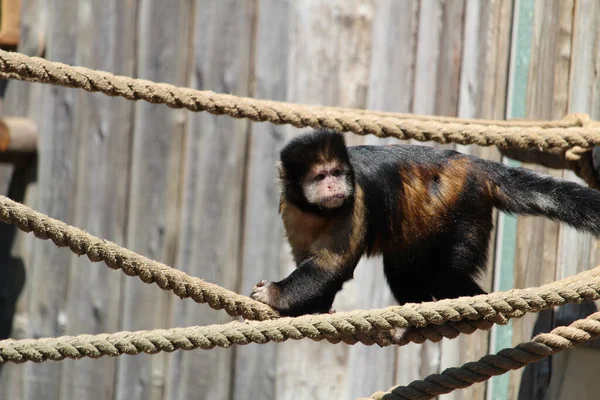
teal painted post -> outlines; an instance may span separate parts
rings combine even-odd
[[[524,118],[526,114],[526,97],[531,49],[534,6],[534,0],[515,0],[514,7],[512,43],[507,100],[507,107],[506,118]],[[494,291],[505,291],[513,288],[517,222],[516,217],[500,213],[498,217],[498,240],[495,264]],[[490,351],[494,353],[512,345],[512,322],[504,326],[494,326],[491,334]],[[493,378],[489,381],[487,389],[487,399],[492,400],[507,400],[509,395],[509,373]],[[519,162],[504,157],[503,162],[510,166],[520,166]]]

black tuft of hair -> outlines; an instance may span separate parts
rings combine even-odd
[[[280,155],[281,162],[283,167],[286,172],[286,177],[291,180],[301,179],[308,171],[311,166],[319,162],[336,160],[348,165],[350,165],[344,134],[325,128],[321,128],[308,133],[298,136],[293,139],[281,150]]]

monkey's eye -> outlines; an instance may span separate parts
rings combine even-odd
[[[335,177],[339,177],[342,173],[343,172],[339,169],[336,169],[332,171],[332,175]]]
[[[315,177],[315,181],[320,181],[324,179],[325,177],[325,175],[323,174],[319,174]]]

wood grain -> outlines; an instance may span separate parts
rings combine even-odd
[[[366,107],[372,109],[401,112],[409,112],[412,102],[413,82],[415,63],[415,55],[418,2],[398,2],[376,1],[374,14],[369,87]],[[395,385],[397,350],[390,348],[381,348],[377,346],[352,346],[348,351],[347,373],[348,377],[345,382],[344,398],[350,399],[369,395],[375,391]],[[351,295],[354,309],[380,308],[396,303],[384,277],[381,256],[362,260],[356,270],[353,285],[347,285],[345,289]],[[364,144],[400,143],[395,139],[380,139],[370,136],[364,138]],[[403,362],[398,366],[403,369],[407,364]],[[365,364],[373,366],[365,369]]]
[[[177,267],[186,272],[235,291],[239,291],[242,225],[243,196],[249,121],[214,116],[203,113],[191,114],[185,145],[184,199],[181,224],[182,240],[177,253]],[[217,2],[207,0],[196,3],[193,47],[195,53],[192,67],[189,71],[192,87],[247,96],[250,82],[250,59],[252,39],[252,22],[253,2],[239,2],[232,0]],[[214,349],[207,352],[178,352],[170,358],[169,397],[173,399],[230,399],[234,375],[234,349]],[[186,301],[174,303],[173,325],[178,326],[215,324],[232,320],[224,313],[211,310],[207,307]]]
[[[451,1],[437,0],[435,1],[421,1],[419,7],[416,52],[414,94],[411,112],[420,114],[457,115],[463,47],[463,34],[465,19],[465,1]],[[398,349],[397,384],[407,384],[412,380],[424,377],[430,374],[440,372],[442,357],[442,343],[427,342],[419,346],[411,345]],[[456,149],[455,144],[443,145],[430,143],[424,145],[440,148]],[[417,144],[414,140],[410,143]]]
[[[290,127],[278,126],[271,124],[251,124],[249,128],[247,170],[245,189],[245,197],[242,247],[240,293],[248,295],[256,283],[263,279],[278,280],[282,278],[279,274],[280,266],[279,252],[285,240],[281,218],[277,211],[279,204],[279,192],[276,186],[275,164],[279,159],[279,151],[292,135]],[[286,100],[288,91],[288,74],[290,7],[290,1],[269,0],[259,2],[256,18],[256,36],[254,50],[254,68],[252,97],[277,100]],[[236,349],[233,398],[276,399],[275,386],[275,375],[278,368],[277,355],[280,345],[275,343],[258,346],[246,346]]]
[[[288,100],[316,104],[361,107],[366,105],[372,46],[371,36],[373,27],[374,1],[329,1],[290,2],[290,24],[288,70]],[[276,399],[310,398],[315,399],[352,399],[359,396],[351,392],[353,383],[363,371],[347,371],[350,360],[348,346],[332,346],[326,343],[301,341],[279,344],[276,377]],[[346,284],[334,303],[335,310],[354,310],[366,293],[362,290],[356,290],[357,281]],[[283,277],[291,273],[294,267],[286,244],[282,250],[283,258],[279,276]],[[361,144],[364,139],[355,135],[346,135],[350,144]],[[364,268],[360,264],[357,269]]]
[[[598,26],[600,15],[600,6],[597,1],[579,0],[574,3],[574,13],[571,27],[566,17],[561,20],[560,58],[563,63],[569,63],[570,72],[569,79],[569,89],[564,92],[568,94],[568,112],[581,112],[588,113],[590,117],[596,119],[600,116],[599,107],[597,66],[599,54],[596,50],[600,40],[600,30]],[[559,229],[559,241],[558,245],[556,279],[574,274],[591,268],[600,263],[600,255],[597,242],[590,234],[580,233],[569,227],[562,225]],[[595,398],[593,383],[581,375],[580,368],[586,367],[571,359],[585,352],[597,353],[597,351],[586,349],[576,353],[569,349],[562,357],[552,357],[551,364],[553,380],[548,392],[548,399],[557,399],[570,392],[583,400]],[[584,317],[598,306],[582,304],[558,309],[554,324]],[[573,173],[568,171],[561,171],[563,178],[585,185],[586,184]],[[555,83],[561,83],[567,78],[561,75],[560,80],[555,77]],[[572,377],[579,376],[579,382],[574,382]],[[586,382],[585,390],[581,390],[583,382]]]
[[[75,94],[80,111],[72,116],[75,130],[79,135],[77,152],[79,157],[76,173],[76,195],[74,224],[97,236],[119,243],[125,243],[129,176],[130,141],[133,128],[133,118],[134,104],[123,99],[113,99],[103,95],[80,92],[71,92]],[[77,52],[76,63],[128,75],[134,75],[135,0],[123,1],[110,0],[102,4],[91,0],[79,1],[77,33]],[[114,332],[119,330],[119,318],[122,275],[94,266],[87,258],[72,257],[67,294],[66,331],[71,334]],[[114,392],[116,359],[64,361],[60,393],[60,399],[112,399]],[[103,40],[93,40],[100,36]]]
[[[148,257],[173,265],[175,260],[174,248],[177,238],[178,223],[172,212],[180,207],[179,188],[179,164],[187,114],[167,108],[142,102],[135,102],[133,128],[128,170],[122,170],[121,174],[128,174],[128,205],[126,223],[126,246]],[[190,10],[190,1],[170,2],[152,0],[139,3],[137,13],[135,54],[137,75],[141,78],[167,82],[179,85],[187,85],[186,67],[188,60],[188,29]],[[172,293],[123,277],[119,315],[120,321],[119,330],[132,330],[162,328],[170,326],[169,304],[173,297]],[[120,357],[117,362],[116,384],[114,398],[131,400],[164,398],[168,378],[167,367],[168,354],[161,354],[153,356]]]
[[[501,0],[324,1],[259,0],[214,2],[206,0],[159,1],[23,0],[20,52],[39,54],[39,32],[46,33],[48,59],[197,88],[269,99],[465,117],[503,118],[506,107],[514,2]],[[3,115],[28,116],[40,125],[39,184],[27,188],[26,204],[151,257],[246,295],[259,279],[281,279],[293,270],[279,217],[273,167],[281,146],[300,131],[290,127],[244,121],[132,102],[57,87],[11,81],[2,108]],[[226,349],[43,364],[5,365],[0,374],[0,399],[216,399],[261,398],[352,399],[475,359],[487,352],[489,340],[486,331],[437,344],[409,345],[399,349],[340,345],[303,341]],[[11,337],[19,338],[217,323],[231,320],[224,314],[173,297],[169,294],[93,265],[34,237],[17,234],[9,252],[24,262],[27,284],[18,302]],[[530,118],[561,118],[566,111],[587,112],[599,120],[597,66],[599,7],[593,0],[535,1],[525,115]],[[600,254],[590,237],[539,218],[519,218],[514,287],[536,286],[600,263]],[[380,307],[395,303],[383,278],[380,258],[360,261],[353,281],[347,284],[334,305],[339,310]],[[529,340],[538,315],[516,320],[514,342]],[[447,145],[462,152],[489,159],[499,160],[497,149]],[[483,400],[485,385],[477,385],[442,398]],[[350,144],[398,142],[348,134]],[[512,374],[509,399],[518,398],[521,371]],[[544,382],[547,371],[539,368],[532,374],[535,390]],[[537,330],[550,328],[553,316],[537,319]],[[572,173],[529,167],[577,181]],[[485,288],[491,288],[492,268],[483,279]]]
[[[37,210],[68,223],[73,223],[76,198],[74,194],[76,189],[76,168],[78,161],[78,144],[79,134],[75,128],[72,116],[80,111],[75,92],[66,88],[54,87],[44,87],[29,101],[45,105],[37,110],[40,114],[37,124],[52,132],[52,135],[40,135],[38,146],[39,152],[37,202],[35,206]],[[71,257],[71,253],[58,248],[51,243],[37,240],[33,245],[33,262],[27,276],[28,295],[28,316],[27,337],[59,336],[66,334],[67,320],[67,291]],[[77,20],[78,7],[67,1],[55,0],[47,10],[47,35],[53,39],[48,41],[47,56],[53,60],[75,65],[77,52],[76,39],[76,30],[73,25],[62,23],[66,20]],[[20,399],[60,399],[60,377],[64,365],[39,364],[41,365],[22,365],[25,386]]]
[[[33,273],[33,249],[37,241],[32,235],[27,235],[19,231],[16,235],[11,251],[12,256],[22,260],[25,273],[25,285],[17,302],[10,337],[15,338],[25,338],[30,337],[29,314],[29,308],[32,286],[31,277]],[[3,115],[24,116],[30,118],[38,124],[44,120],[43,111],[45,104],[40,101],[43,91],[49,89],[42,85],[32,85],[25,82],[9,81],[2,106]],[[46,32],[47,11],[39,0],[22,0],[21,27],[22,31],[20,36],[19,51],[29,55],[35,55],[39,44],[39,35]],[[28,385],[28,377],[24,366],[14,365],[7,365],[2,368],[0,376],[0,400],[23,399]],[[27,187],[23,203],[33,207],[37,207],[37,183],[30,183]],[[37,165],[32,165],[34,181],[36,176]]]
[[[532,36],[531,58],[526,98],[527,118],[561,118],[567,112],[567,101],[570,49],[570,41],[573,6],[573,1],[557,2],[548,2],[536,1],[534,8]],[[554,281],[556,276],[559,224],[544,218],[526,217],[519,217],[517,224],[517,243],[514,286],[519,288],[537,286]],[[513,345],[530,339],[537,317],[535,313],[513,322]],[[516,398],[519,389],[522,370],[510,372],[509,398]],[[525,167],[556,176],[560,176],[562,172],[524,163]],[[540,328],[546,330],[552,327]],[[539,363],[549,362],[546,360]]]
[[[503,118],[505,111],[505,90],[495,94],[496,88],[506,88],[508,76],[508,57],[510,46],[510,32],[512,13],[512,4],[508,2],[475,1],[466,1],[465,10],[465,22],[463,31],[463,52],[461,63],[458,109],[458,117],[481,118]],[[442,345],[440,370],[444,370],[479,358],[488,353],[489,345],[489,332],[479,331],[469,336],[461,336],[454,340],[443,340]],[[438,397],[442,399],[486,399],[486,384],[479,384]],[[500,161],[500,155],[497,149],[472,146],[456,146],[459,151],[479,157],[496,161]],[[488,268],[481,280],[484,290],[491,291],[494,271],[495,246],[492,240],[489,247]],[[493,230],[491,238],[496,238],[496,229]],[[485,41],[481,40],[482,36],[489,39]],[[496,223],[496,212],[494,219]]]

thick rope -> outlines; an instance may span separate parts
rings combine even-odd
[[[33,232],[36,237],[46,240],[50,239],[59,247],[67,247],[77,255],[86,255],[93,262],[103,261],[107,266],[113,269],[120,269],[129,276],[136,276],[144,282],[149,284],[154,283],[164,290],[171,290],[181,298],[190,298],[199,303],[206,303],[213,309],[224,309],[229,315],[236,316],[240,315],[247,319],[260,320],[275,318],[279,315],[269,307],[261,303],[198,278],[190,276],[181,271],[172,268],[164,264],[147,258],[106,240],[101,239],[79,229],[35,211],[4,196],[0,196],[0,221],[15,225],[24,232]]]
[[[317,341],[326,340],[332,343],[343,342],[349,344],[362,343],[368,345],[388,346],[394,344],[391,320],[397,326],[408,326],[409,321],[400,314],[402,307],[391,307],[379,311],[379,315],[373,315],[373,311],[356,311],[338,314],[310,315],[293,318],[288,317],[267,321],[248,321],[244,323],[235,321],[226,324],[131,332],[120,332],[112,334],[69,336],[50,338],[0,341],[0,364],[8,363],[41,362],[49,360],[80,359],[84,357],[97,358],[104,356],[135,355],[143,353],[153,354],[164,351],[169,352],[177,350],[210,349],[217,347],[228,348],[234,345],[246,345],[252,343],[282,342],[290,339],[297,340],[307,338]],[[458,334],[450,328],[444,337],[454,337]],[[492,324],[488,321],[481,321],[482,328],[487,329]],[[417,313],[412,314],[419,320]]]
[[[369,334],[371,342],[381,341],[378,334],[398,328],[416,327],[421,328],[431,325],[441,325],[449,321],[480,320],[497,323],[506,323],[509,318],[518,318],[529,312],[536,312],[568,303],[578,303],[588,299],[600,299],[600,267],[537,288],[521,289],[463,298],[361,311],[295,318],[290,324],[297,324],[298,329],[317,329],[322,323],[325,335],[332,326],[341,340],[356,340],[352,326],[359,329],[361,335]],[[197,302],[204,303],[215,309],[225,309],[229,315],[240,315],[249,320],[265,320],[279,317],[272,309],[261,303],[186,274],[161,263],[154,261],[31,209],[0,195],[0,221],[13,224],[25,232],[33,232],[36,237],[46,240],[51,239],[58,247],[68,247],[78,255],[87,255],[92,262],[102,261],[112,269],[120,269],[129,276],[136,276],[146,283],[155,283],[164,290],[171,290],[181,298],[191,298]],[[426,329],[411,330],[397,343],[402,344],[408,341],[437,340],[461,333],[469,333],[477,329],[486,329],[487,323],[464,323]]]
[[[407,386],[398,386],[386,392],[376,392],[369,399],[384,400],[425,400],[482,382],[487,380],[494,376],[500,375],[512,370],[518,369],[549,356],[600,337],[600,312],[596,312],[586,318],[578,320],[567,326],[558,327],[547,333],[537,335],[533,340],[522,343],[513,348],[506,348],[494,355],[487,355],[481,358],[476,362],[469,362],[458,368],[448,368],[440,374],[433,374],[422,380],[413,381]]]
[[[206,111],[215,115],[226,115],[236,118],[245,118],[260,122],[269,121],[275,124],[290,124],[296,127],[325,127],[343,132],[347,131],[361,135],[372,134],[379,137],[392,137],[442,143],[477,144],[483,146],[515,147],[564,150],[574,147],[589,148],[600,144],[600,127],[596,124],[582,125],[582,119],[576,116],[559,121],[492,121],[411,115],[368,111],[345,108],[325,107],[261,100],[187,88],[111,74],[82,67],[75,67],[22,54],[0,51],[0,71],[5,78],[47,83],[82,89],[93,92],[101,92],[110,96],[120,96],[130,100],[143,100],[153,103],[165,104],[173,108],[185,108],[192,111]]]
[[[562,151],[559,153],[551,151],[541,151],[534,149],[511,148],[509,149],[502,149],[501,152],[504,156],[526,163],[533,163],[555,169],[567,169],[572,171],[579,177],[584,180],[589,187],[600,191],[600,178],[593,165],[592,150],[588,150],[582,153],[578,154],[574,152],[566,152]]]
[[[520,148],[506,148],[500,150],[503,155],[522,162],[531,163],[535,163],[549,168],[560,169],[567,169],[571,170],[588,184],[593,189],[600,190],[600,176],[593,166],[592,149],[576,146],[567,150],[559,150],[553,149],[544,151],[533,148],[526,149]],[[563,120],[567,123],[575,123],[582,127],[589,128],[593,126],[598,126],[598,122],[590,119],[588,115],[579,113],[574,113],[566,116]]]

